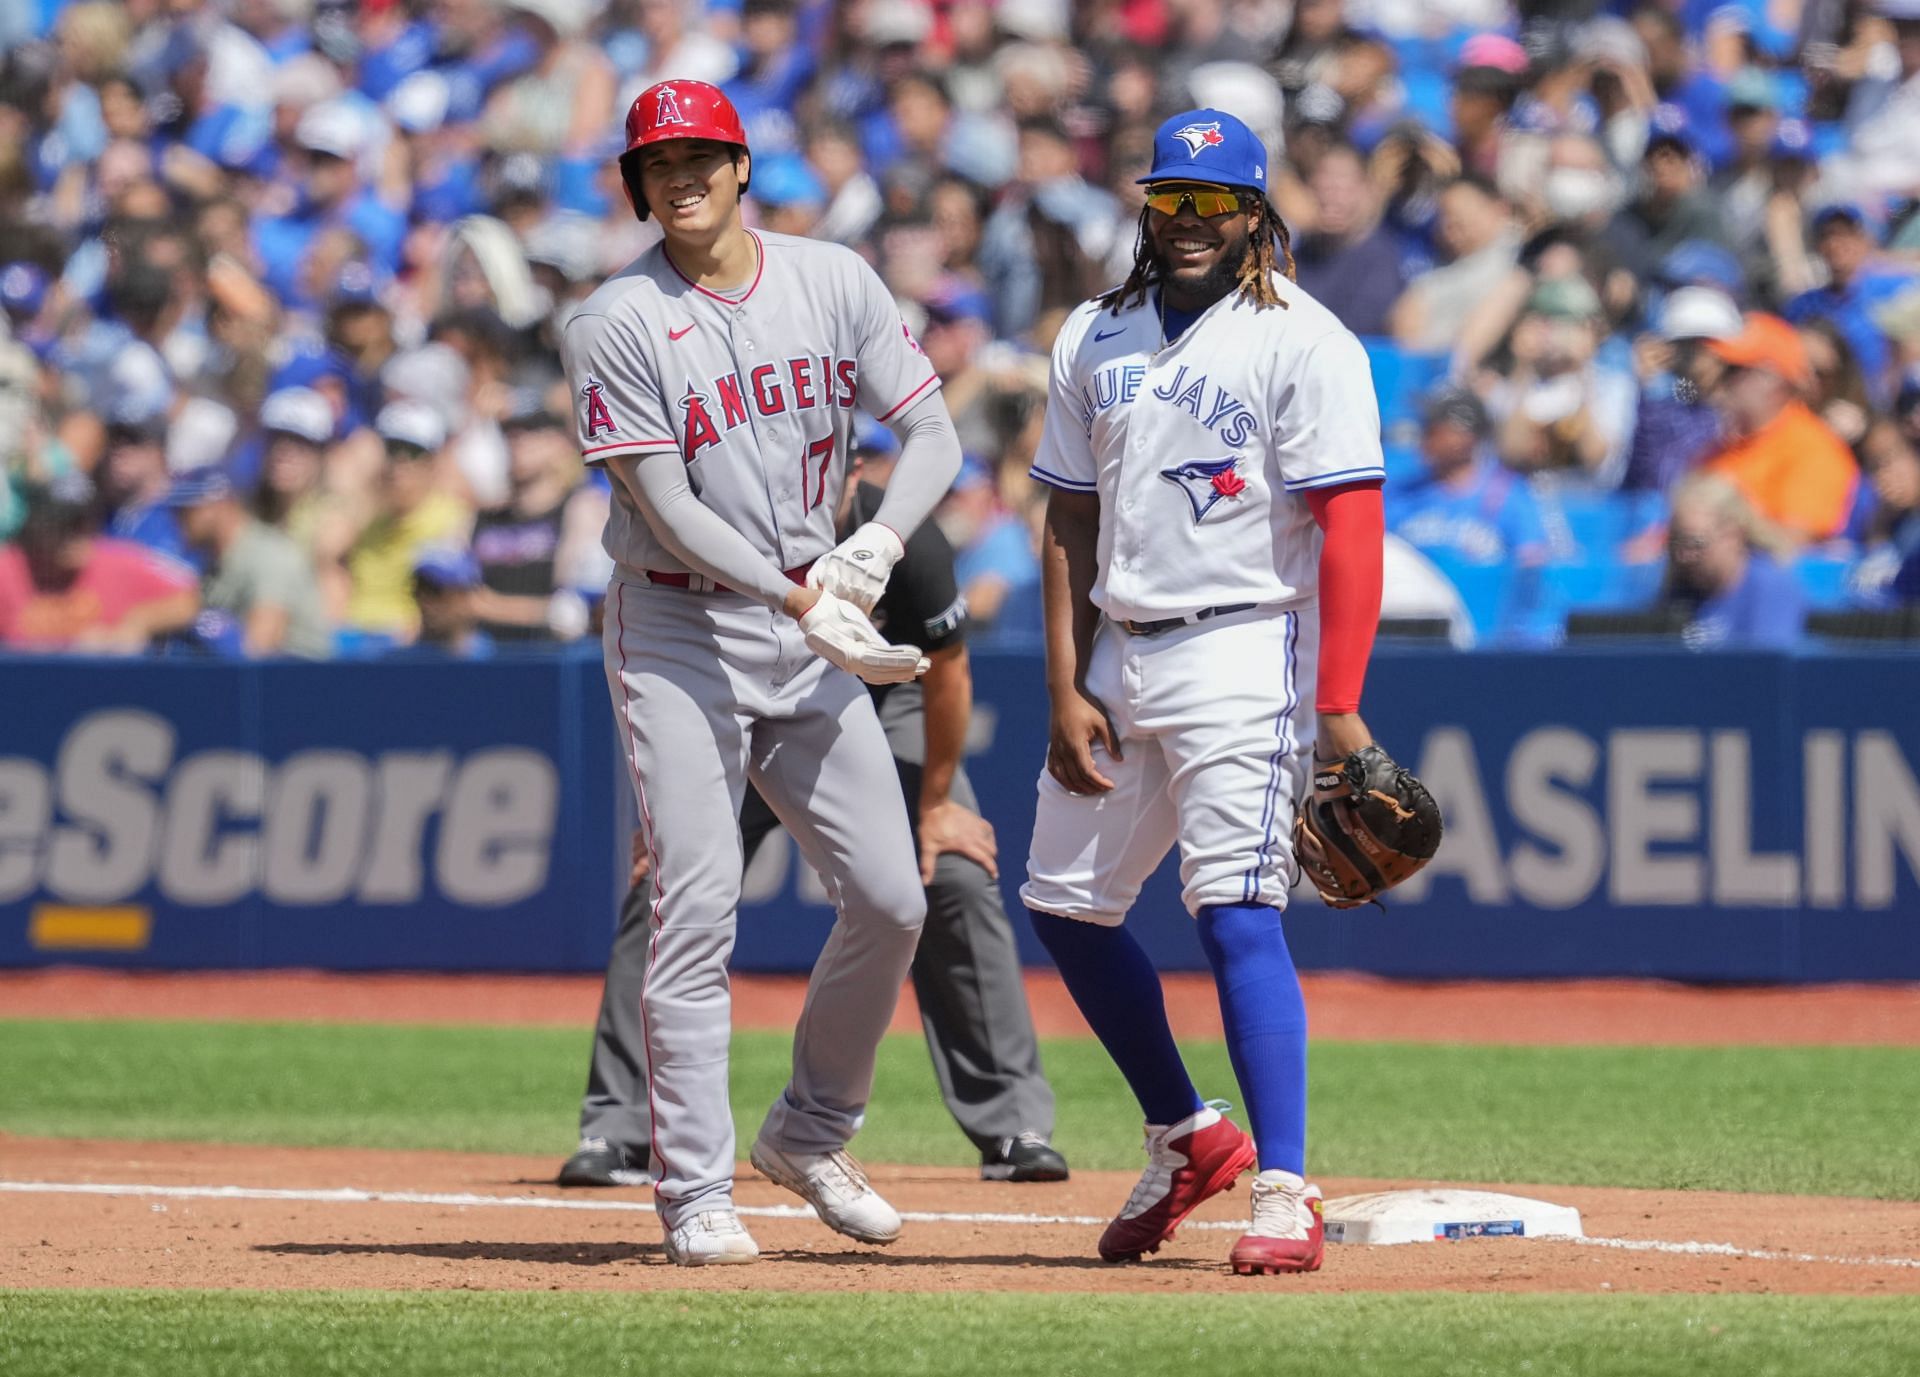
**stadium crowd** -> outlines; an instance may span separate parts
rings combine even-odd
[[[1038,635],[1037,490],[1026,474],[1039,432],[1051,338],[1069,308],[1127,273],[1154,124],[1173,109],[1211,105],[1245,118],[1274,152],[1273,202],[1291,227],[1300,280],[1369,343],[1390,453],[1388,616],[1468,644],[1548,644],[1631,609],[1699,646],[1798,644],[1811,611],[1896,609],[1920,592],[1920,0],[853,0],[0,0],[0,647],[268,655],[484,654],[589,635],[610,565],[598,545],[607,489],[575,450],[553,341],[569,310],[658,233],[629,212],[617,176],[620,118],[638,90],[669,75],[719,83],[743,114],[753,151],[750,222],[854,245],[878,267],[940,374],[969,459],[940,513],[980,633],[1009,646]],[[858,443],[884,451],[894,439],[871,425]]]

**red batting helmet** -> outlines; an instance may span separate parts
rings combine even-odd
[[[622,157],[624,169],[626,156],[648,145],[674,139],[706,139],[726,143],[747,151],[747,138],[738,113],[723,92],[711,84],[695,80],[677,79],[660,82],[644,90],[632,103],[624,123],[627,145]],[[644,221],[649,215],[636,171],[624,171],[636,214]],[[741,182],[742,193],[747,189],[747,181]]]
[[[666,80],[646,89],[634,100],[626,119],[626,152],[669,139],[707,139],[747,147],[747,139],[740,117],[730,101],[717,87],[695,80]]]

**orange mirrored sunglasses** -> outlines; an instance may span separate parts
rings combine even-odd
[[[1238,212],[1243,207],[1244,197],[1237,192],[1201,186],[1180,186],[1167,189],[1149,188],[1145,203],[1155,211],[1171,217],[1178,214],[1183,204],[1191,204],[1196,214],[1203,218]]]

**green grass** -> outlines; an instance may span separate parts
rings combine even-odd
[[[1920,1199],[1920,1155],[1912,1151],[1911,1112],[1920,1097],[1920,1051],[1852,1048],[1521,1048],[1317,1043],[1312,1054],[1309,1167],[1322,1175],[1740,1190]],[[571,1145],[588,1044],[586,1031],[484,1027],[25,1021],[0,1024],[0,1130],[21,1134],[565,1154]],[[920,1039],[900,1036],[885,1044],[871,1113],[855,1149],[872,1161],[964,1165],[972,1152],[943,1111]],[[1061,1107],[1056,1139],[1077,1166],[1133,1169],[1139,1160],[1137,1109],[1096,1043],[1048,1042],[1043,1055]],[[744,1143],[787,1075],[787,1039],[748,1032],[735,1038],[733,1100]],[[1193,1043],[1188,1058],[1203,1093],[1233,1095],[1233,1079],[1221,1044]]]
[[[1570,1377],[1905,1377],[1920,1369],[1920,1310],[1912,1301],[1782,1297],[1606,1297],[1461,1295],[1221,1296],[722,1294],[639,1295],[278,1293],[0,1292],[0,1371],[11,1377],[288,1377],[293,1374],[404,1374],[408,1377],[623,1373],[860,1375],[1003,1374],[1317,1374],[1443,1377],[1519,1372]]]

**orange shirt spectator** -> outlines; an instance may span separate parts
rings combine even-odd
[[[1713,341],[1708,346],[1728,368],[1713,388],[1712,399],[1723,420],[1727,440],[1704,463],[1703,470],[1732,482],[1763,520],[1800,540],[1822,540],[1839,534],[1846,523],[1860,472],[1848,448],[1797,395],[1810,376],[1804,346],[1793,328],[1775,316],[1749,313],[1743,333],[1733,339]]]

